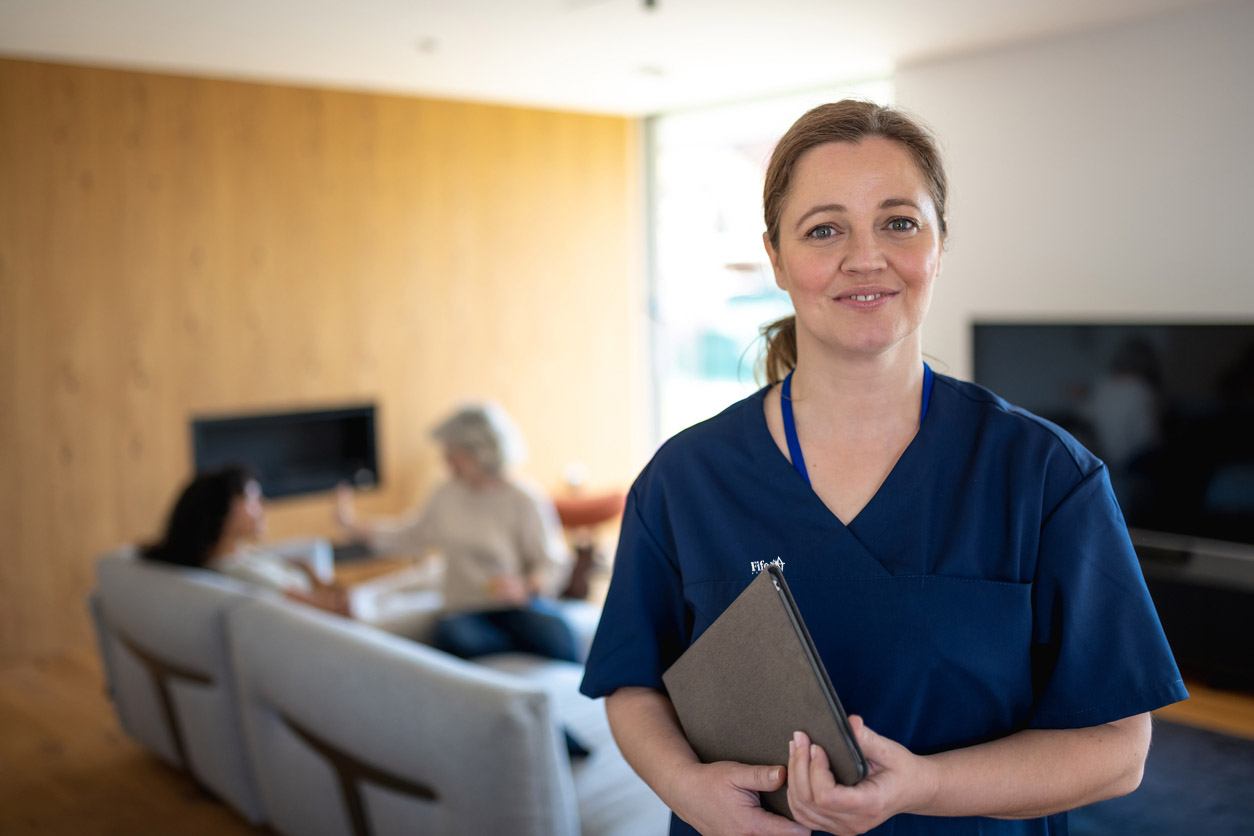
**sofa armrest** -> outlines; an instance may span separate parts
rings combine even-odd
[[[228,654],[224,613],[233,607],[255,599],[255,589],[214,572],[136,560],[132,549],[104,555],[96,564],[97,585],[89,604],[115,709],[124,731],[169,763],[186,770],[212,792],[228,802],[250,822],[261,822],[260,806],[244,749],[231,663]],[[164,672],[194,672],[194,677],[166,676]]]
[[[115,664],[112,654],[112,646],[103,615],[103,607],[99,595],[94,592],[88,595],[86,602],[101,662],[105,690],[110,700],[114,701],[117,676],[115,672]]]

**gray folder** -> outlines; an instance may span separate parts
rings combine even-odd
[[[853,785],[865,776],[867,767],[830,680],[779,568],[769,564],[713,623],[662,676],[688,741],[702,762],[733,761],[751,764],[787,765],[792,732],[803,731],[826,752],[838,783]],[[761,795],[764,808],[791,818],[785,788]]]

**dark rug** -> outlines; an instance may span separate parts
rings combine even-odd
[[[1069,815],[1070,836],[1192,836],[1254,836],[1254,741],[1156,719],[1143,781],[1138,790],[1127,796],[1080,808]]]

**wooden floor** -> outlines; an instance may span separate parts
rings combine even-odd
[[[114,834],[124,836],[139,834],[254,834],[268,832],[249,826],[222,803],[206,796],[191,781],[139,747],[122,733],[105,694],[101,670],[93,652],[83,652],[0,667],[0,834]]]
[[[199,836],[266,833],[264,829],[252,828],[222,804],[203,795],[192,782],[140,748],[121,732],[103,689],[102,674],[93,651],[0,666],[0,834],[118,834],[178,833]],[[1162,710],[1160,717],[1254,738],[1254,695],[1237,695],[1192,685],[1190,701]]]
[[[1158,710],[1154,715],[1172,721],[1254,739],[1254,694],[1219,691],[1196,683],[1189,683],[1190,699]]]

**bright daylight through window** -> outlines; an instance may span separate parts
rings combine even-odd
[[[892,85],[887,81],[657,117],[650,121],[651,208],[653,260],[651,297],[655,431],[659,442],[750,394],[762,383],[754,377],[762,345],[759,332],[763,325],[791,312],[788,297],[777,288],[762,243],[762,188],[766,165],[775,142],[800,114],[818,104],[852,96],[891,105]]]

